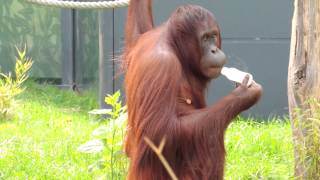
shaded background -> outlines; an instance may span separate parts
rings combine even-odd
[[[101,103],[104,94],[113,92],[122,87],[122,75],[118,76],[118,65],[123,45],[124,35],[124,27],[127,8],[100,10],[63,10],[55,8],[37,6],[26,3],[22,0],[0,0],[0,70],[6,72],[13,69],[14,61],[15,45],[21,46],[26,43],[29,50],[29,55],[34,59],[34,65],[32,69],[32,77],[41,80],[47,80],[61,86],[69,87],[74,83],[82,87],[96,89],[98,95],[99,83],[99,71],[101,75],[100,86]],[[156,24],[160,24],[168,18],[174,9],[180,5],[189,3],[201,5],[214,13],[220,25],[223,39],[223,48],[228,58],[227,66],[233,66],[253,74],[255,80],[264,86],[264,94],[258,105],[251,109],[247,113],[265,117],[287,114],[287,71],[289,56],[289,48],[291,29],[291,18],[293,11],[293,2],[289,0],[244,0],[240,1],[228,0],[154,0],[154,17]],[[229,93],[235,85],[221,77],[211,83],[208,93],[208,104],[212,104],[220,97]],[[100,42],[101,52],[99,65],[99,37]]]

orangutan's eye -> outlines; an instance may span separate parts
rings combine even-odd
[[[210,39],[210,35],[207,34],[203,36],[203,40],[206,41],[208,41]]]

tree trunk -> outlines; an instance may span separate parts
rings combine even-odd
[[[293,133],[295,157],[295,177],[301,179],[320,179],[320,172],[319,170],[320,158],[319,139],[317,143],[314,138],[320,134],[319,130],[320,122],[317,127],[313,126],[313,120],[315,117],[319,118],[318,113],[320,112],[319,107],[310,101],[311,97],[315,99],[319,102],[320,96],[320,31],[320,0],[295,0],[295,8],[292,23],[292,29],[290,53],[290,59],[288,71],[288,96],[289,110]],[[313,172],[318,170],[319,172]]]

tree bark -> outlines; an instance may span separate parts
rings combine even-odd
[[[320,111],[315,105],[308,100],[311,98],[315,98],[319,103],[320,95],[320,41],[319,37],[320,33],[320,0],[294,0],[295,8],[292,23],[292,29],[289,66],[288,71],[288,96],[289,110],[293,133],[295,157],[295,177],[303,179],[315,178],[320,178],[320,175],[315,175],[310,173],[308,165],[309,161],[306,149],[302,150],[301,146],[302,142],[308,146],[314,146],[311,141],[307,142],[306,137],[310,136],[308,128],[313,128],[308,125],[310,118],[315,116],[315,113]],[[318,158],[320,155],[320,150],[318,149]],[[296,110],[300,108],[300,112]],[[319,168],[319,161],[317,165]],[[318,136],[320,132],[318,131]]]

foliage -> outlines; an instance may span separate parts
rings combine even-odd
[[[89,171],[99,170],[103,169],[103,173],[102,177],[109,179],[122,179],[125,175],[127,167],[127,160],[122,150],[122,144],[124,140],[124,133],[127,119],[126,108],[121,106],[120,95],[120,91],[118,91],[112,95],[108,95],[105,99],[106,103],[111,106],[111,110],[93,110],[88,113],[94,114],[107,115],[107,118],[105,120],[106,124],[99,127],[92,132],[92,135],[96,138],[87,142],[79,147],[77,150],[86,153],[93,153],[102,152],[103,156],[100,160],[89,166]]]
[[[301,109],[296,109],[294,113],[295,113],[295,119],[293,119],[293,123],[295,130],[294,143],[295,141],[296,158],[298,159],[298,163],[304,168],[306,172],[301,174],[305,177],[296,177],[302,179],[320,179],[320,120],[320,102],[315,99],[310,99],[306,102],[310,108],[306,110],[302,111]]]
[[[36,6],[23,0],[2,0],[0,7],[0,55],[1,59],[0,64],[4,72],[8,71],[14,66],[14,62],[10,58],[14,52],[11,47],[16,44],[20,45],[22,41],[28,44],[29,53],[37,61],[32,70],[32,75],[36,75],[38,77],[59,77],[59,71],[61,67],[60,62],[61,41],[60,14],[60,9],[40,6]]]
[[[12,45],[19,44],[22,42],[26,42],[29,47],[29,53],[37,61],[32,70],[32,77],[48,78],[60,78],[62,70],[61,61],[61,49],[62,45],[61,37],[69,36],[62,31],[61,15],[65,13],[61,9],[43,6],[39,6],[26,2],[26,0],[2,0],[0,4],[0,65],[5,73],[14,67],[14,62],[10,58],[14,52],[11,47]],[[77,46],[77,82],[82,83],[90,83],[97,79],[98,75],[96,70],[98,66],[98,24],[97,11],[89,10],[77,10],[76,13],[78,37],[77,42],[79,46]]]
[[[98,40],[99,40],[98,33],[98,11],[86,10],[82,10],[77,12],[78,18],[78,24],[79,32],[82,36],[79,36],[79,50],[76,51],[80,54],[78,56],[80,65],[77,67],[80,68],[78,72],[78,80],[84,83],[96,81],[98,77],[98,70],[97,72],[98,64],[98,57],[99,53]],[[79,77],[79,75],[82,76],[83,77]]]
[[[22,50],[17,49],[18,57],[16,57],[15,72],[15,77],[12,77],[11,73],[8,74],[0,73],[0,117],[5,118],[6,118],[11,115],[15,102],[15,97],[23,92],[25,88],[21,86],[28,78],[28,74],[27,74],[31,67],[33,63],[31,59],[27,57],[26,56],[26,47]]]

